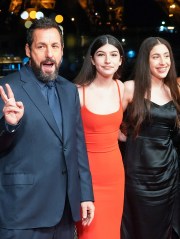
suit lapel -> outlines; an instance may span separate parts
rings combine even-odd
[[[23,87],[29,97],[34,105],[36,105],[36,106],[43,116],[49,125],[57,136],[58,136],[60,140],[62,140],[62,136],[60,134],[59,130],[52,113],[48,105],[45,100],[43,95],[42,95],[38,86],[35,80],[33,73],[26,68],[22,68],[20,72],[21,78],[21,80],[25,82],[25,84],[23,84]]]

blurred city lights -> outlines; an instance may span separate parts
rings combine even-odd
[[[39,11],[36,13],[36,18],[39,19],[43,17],[44,17],[44,16],[43,12]]]
[[[136,54],[134,50],[129,50],[127,53],[128,58],[134,58]]]
[[[29,28],[31,26],[32,22],[33,21],[26,21],[24,25],[25,25],[26,28]]]
[[[34,10],[30,12],[29,15],[31,19],[36,19],[36,11]]]
[[[64,19],[62,15],[56,15],[55,20],[57,23],[62,23]]]
[[[29,15],[30,14],[26,11],[23,11],[20,16],[23,20],[24,20],[28,19]]]

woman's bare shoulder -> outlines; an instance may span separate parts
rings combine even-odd
[[[124,86],[126,91],[134,92],[134,81],[133,80],[129,80],[124,82]]]
[[[78,84],[76,84],[76,86],[78,89],[82,88],[82,86]]]
[[[79,93],[82,92],[83,87],[80,85],[76,84],[77,89]]]
[[[120,86],[125,84],[120,80],[118,80],[120,79],[116,80]]]
[[[82,107],[83,97],[83,87],[80,85],[76,84],[77,89],[79,94],[79,97],[81,105]]]
[[[124,93],[124,84],[121,80],[117,80],[117,82],[119,86],[121,98],[122,100]]]
[[[117,80],[117,82],[121,90],[122,89],[124,92],[124,84],[121,80]]]

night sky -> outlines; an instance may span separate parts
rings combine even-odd
[[[87,49],[82,49],[82,47],[78,45],[82,35],[92,39],[98,35],[103,34],[112,34],[121,40],[123,37],[127,39],[127,44],[123,46],[127,52],[130,49],[138,50],[139,47],[144,38],[151,36],[158,36],[166,38],[172,46],[175,56],[178,68],[179,75],[180,73],[180,27],[178,22],[168,17],[168,15],[160,6],[157,0],[118,0],[124,4],[123,21],[124,30],[120,29],[111,32],[111,29],[105,24],[108,18],[107,1],[103,0],[90,0],[94,3],[95,11],[99,12],[101,16],[102,25],[100,26],[94,24],[89,20],[90,18],[85,10],[81,8],[81,7],[77,0],[57,0],[55,10],[44,10],[46,16],[50,16],[54,12],[64,15],[64,20],[63,24],[65,35],[68,38],[70,34],[75,36],[76,47],[73,49],[66,47],[65,54],[68,57],[67,62],[72,61],[72,62],[77,61],[76,57],[81,57]],[[8,12],[10,0],[0,0],[0,32],[1,36],[0,41],[0,54],[24,54],[24,42],[23,35],[25,38],[25,28],[19,15],[12,14]],[[175,26],[176,31],[172,33],[166,32],[159,32],[158,30],[162,21],[166,21],[166,26]],[[75,22],[70,21],[72,16],[76,18]],[[21,13],[24,10],[22,5]],[[114,22],[112,24],[113,27]]]
[[[169,19],[163,10],[156,1],[152,0],[124,0],[124,22],[129,26],[136,26],[140,27],[149,26],[158,26],[160,23],[162,19]]]

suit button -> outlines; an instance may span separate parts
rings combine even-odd
[[[64,153],[67,149],[66,146],[65,148],[64,146]]]
[[[67,172],[66,168],[65,170],[62,170],[62,173],[63,175],[67,173]]]

